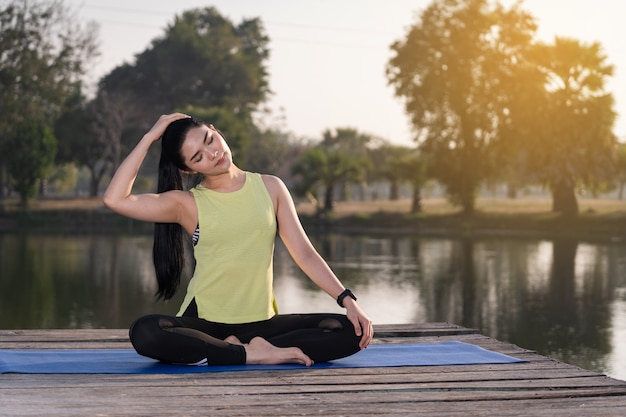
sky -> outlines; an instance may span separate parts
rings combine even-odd
[[[324,130],[347,127],[400,144],[412,144],[412,131],[401,101],[386,82],[385,67],[391,55],[390,44],[405,38],[409,27],[417,21],[418,15],[432,0],[216,0],[212,1],[174,0],[65,0],[78,11],[78,18],[97,22],[99,26],[100,56],[89,73],[90,79],[96,80],[124,62],[132,62],[135,55],[149,47],[152,40],[163,35],[165,27],[172,22],[175,15],[194,8],[212,6],[236,25],[246,18],[260,17],[270,40],[270,57],[267,65],[272,93],[268,104],[273,114],[262,123],[281,127],[299,137],[315,139],[321,137]],[[620,40],[626,38],[626,28],[622,14],[615,11],[615,0],[524,0],[521,5],[538,20],[537,38],[549,42],[557,36],[574,38],[585,43],[599,42],[615,71],[606,88],[615,96],[618,117],[614,131],[622,141],[626,141],[626,44]],[[503,5],[512,5],[514,0],[500,0]]]

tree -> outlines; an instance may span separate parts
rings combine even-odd
[[[591,188],[602,179],[606,179],[611,175],[613,156],[617,140],[612,131],[616,115],[613,109],[614,100],[611,94],[605,91],[606,80],[613,74],[613,66],[608,64],[599,43],[584,44],[576,40],[557,37],[553,44],[538,44],[536,62],[545,79],[545,99],[536,103],[535,140],[529,142],[528,150],[532,169],[541,181],[549,185],[553,199],[553,211],[568,215],[577,214],[579,209],[576,194],[577,187],[584,185]]]
[[[121,98],[126,102],[125,109],[133,111],[132,118],[127,115],[121,130],[115,133],[119,138],[119,149],[134,147],[136,138],[151,126],[156,115],[177,111],[184,111],[214,125],[223,131],[241,164],[245,166],[252,137],[259,135],[253,120],[253,114],[270,93],[266,65],[269,55],[268,44],[269,40],[259,19],[245,19],[236,26],[212,7],[186,11],[175,17],[162,36],[153,40],[150,46],[138,55],[133,63],[126,63],[114,69],[100,81],[98,95]],[[119,163],[114,154],[107,154],[107,165],[114,169]],[[148,158],[146,168],[150,170],[152,158]]]
[[[126,95],[122,92],[110,94],[101,91],[95,98],[88,102],[79,89],[68,101],[65,112],[58,118],[55,124],[55,133],[59,142],[58,163],[75,163],[86,167],[91,174],[89,190],[89,195],[93,197],[98,195],[99,185],[106,174],[114,167],[119,165],[122,152],[122,133],[132,119],[135,112]]]
[[[10,158],[6,159],[7,170],[13,181],[13,187],[20,196],[21,204],[25,207],[29,198],[33,196],[36,191],[37,181],[45,178],[54,161],[56,150],[56,141],[51,129],[42,122],[35,120],[31,121],[23,121],[13,128],[10,133],[5,139],[5,145],[8,149],[12,149]]]
[[[293,169],[293,174],[300,177],[299,190],[303,193],[310,192],[315,195],[315,189],[320,185],[324,190],[324,202],[322,210],[328,212],[333,210],[334,193],[337,186],[360,180],[369,166],[366,150],[366,145],[370,139],[368,135],[359,134],[356,130],[348,128],[341,128],[333,132],[329,130],[325,130],[323,140],[316,146],[305,151],[301,154]]]
[[[501,99],[501,64],[509,62],[508,67],[514,67],[515,56],[520,46],[530,41],[536,28],[532,17],[515,6],[507,10],[498,5],[491,8],[487,0],[436,0],[421,13],[419,21],[411,27],[405,40],[395,42],[391,48],[394,54],[387,64],[387,76],[397,95],[405,99],[405,110],[409,114],[422,150],[433,158],[433,173],[446,186],[452,201],[461,205],[465,212],[473,212],[476,191],[481,182],[494,172],[492,148],[498,138],[497,129],[502,112]]]
[[[422,211],[422,203],[421,192],[429,177],[429,170],[428,161],[426,157],[420,153],[419,149],[408,149],[405,153],[399,156],[391,162],[394,171],[396,171],[399,178],[409,182],[412,187],[412,196],[411,213],[415,214]]]
[[[382,178],[389,182],[390,187],[389,200],[395,200],[399,199],[399,190],[400,182],[405,179],[398,163],[406,154],[411,152],[411,148],[405,146],[395,145],[388,143],[384,143],[379,146],[370,150],[369,157],[372,162],[374,168],[372,174],[377,178]]]
[[[10,171],[16,184],[21,184],[22,179],[32,176],[26,169],[42,173],[49,162],[49,155],[34,154],[27,164],[16,164],[13,155],[24,156],[27,152],[29,139],[24,135],[39,134],[39,140],[54,141],[54,137],[44,133],[62,111],[67,97],[73,94],[83,75],[89,61],[97,55],[95,29],[92,24],[84,26],[77,23],[62,0],[44,1],[13,0],[0,4],[0,172],[4,172],[1,165],[11,165]],[[24,138],[24,142],[14,140],[19,137]],[[50,143],[41,148],[53,148]],[[42,157],[36,162],[35,157]],[[19,194],[24,195],[24,189]]]
[[[214,7],[195,9],[183,12],[167,27],[163,36],[154,40],[149,48],[137,55],[135,63],[123,65],[115,69],[102,80],[100,88],[106,91],[119,90],[133,93],[136,105],[144,109],[146,121],[151,122],[155,115],[190,106],[197,108],[223,108],[247,123],[251,123],[251,116],[259,104],[265,100],[270,92],[265,64],[270,54],[267,45],[269,41],[259,18],[247,19],[236,25],[221,15]]]

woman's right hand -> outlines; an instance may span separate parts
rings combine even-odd
[[[169,124],[175,121],[180,119],[189,118],[190,116],[186,114],[182,113],[171,113],[173,114],[161,115],[159,118],[149,131],[144,135],[150,137],[151,141],[154,142],[158,141],[162,136],[166,129]]]

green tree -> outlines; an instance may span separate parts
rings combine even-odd
[[[553,44],[538,44],[536,62],[545,79],[545,99],[536,104],[535,140],[528,143],[530,167],[540,180],[550,187],[553,199],[553,211],[568,215],[577,214],[579,209],[576,193],[577,187],[586,186],[591,189],[598,183],[609,178],[612,173],[616,138],[612,131],[615,119],[614,102],[613,96],[605,90],[607,79],[613,74],[613,66],[608,64],[599,43],[584,44],[577,40],[557,37]]]
[[[371,138],[367,135],[358,133],[355,129],[347,128],[339,128],[334,132],[330,130],[325,130],[323,139],[318,145],[303,152],[294,166],[292,173],[300,178],[298,190],[302,193],[311,192],[315,197],[317,187],[322,187],[324,191],[324,202],[321,209],[325,212],[333,211],[334,202],[334,194],[337,186],[361,181],[370,164],[367,154],[366,146]]]
[[[358,178],[362,171],[362,165],[359,160],[355,158],[347,152],[343,151],[338,151],[326,150],[320,147],[316,147],[308,150],[303,153],[295,165],[292,173],[300,177],[300,190],[303,192],[309,192],[316,197],[316,187],[321,186],[324,191],[324,202],[321,209],[325,212],[332,211],[334,206],[334,193],[337,186]]]
[[[22,184],[23,179],[33,174],[26,169],[32,169],[41,175],[49,163],[49,155],[34,154],[28,163],[18,164],[14,161],[28,153],[29,138],[24,137],[39,132],[39,139],[45,138],[46,143],[55,139],[52,135],[44,134],[44,126],[50,126],[62,111],[67,97],[73,94],[91,59],[97,55],[94,25],[81,25],[75,21],[70,9],[61,0],[51,1],[12,0],[0,3],[0,173],[4,172],[2,165],[8,166],[15,184]],[[14,139],[19,137],[25,138],[23,143]],[[19,195],[28,195],[22,188]],[[50,143],[40,149],[52,148]],[[19,126],[19,130],[13,130],[14,126]]]
[[[153,40],[150,46],[138,55],[133,63],[127,63],[114,69],[100,81],[98,95],[125,101],[124,110],[133,114],[126,114],[123,120],[115,116],[115,112],[107,112],[116,121],[122,121],[114,133],[119,139],[119,147],[107,155],[107,166],[116,167],[120,161],[115,157],[117,151],[134,146],[137,137],[152,125],[156,115],[178,110],[185,111],[214,125],[223,132],[242,166],[246,165],[251,138],[258,134],[252,115],[270,93],[266,65],[269,54],[268,44],[269,40],[259,18],[245,19],[236,25],[212,7],[189,10],[177,15],[161,36]],[[151,169],[150,160],[145,169]]]
[[[399,200],[399,188],[400,184],[404,179],[402,170],[398,163],[404,155],[411,152],[411,148],[404,146],[392,144],[388,142],[370,150],[369,155],[370,160],[373,166],[372,174],[375,178],[379,178],[388,181],[390,186],[389,197],[390,200]]]
[[[370,162],[368,148],[373,139],[370,135],[359,133],[355,128],[345,128],[328,129],[323,132],[323,137],[320,145],[329,152],[338,154],[345,153],[350,155],[357,164],[362,164],[362,167],[352,174],[348,176],[338,184],[340,193],[339,198],[343,200],[350,200],[353,198],[351,191],[350,185],[358,182],[361,188],[365,188],[366,174],[371,165]]]
[[[416,138],[423,152],[430,154],[433,160],[433,173],[446,187],[452,201],[461,205],[466,213],[474,210],[476,191],[481,182],[493,174],[493,145],[498,138],[497,129],[502,112],[501,99],[502,63],[509,62],[508,68],[513,68],[518,47],[530,41],[536,28],[532,17],[516,5],[507,10],[498,5],[492,7],[488,0],[436,0],[421,13],[418,22],[411,27],[405,40],[395,42],[391,48],[394,55],[387,64],[387,77],[397,96],[404,98],[406,110],[416,131]]]
[[[412,187],[412,194],[411,213],[418,213],[422,211],[422,190],[429,178],[429,170],[428,159],[420,153],[419,149],[413,149],[407,148],[406,152],[391,161],[392,166],[394,171],[396,171],[399,178],[409,182]]]
[[[133,93],[135,104],[144,110],[146,122],[150,123],[155,115],[190,106],[197,108],[223,108],[246,122],[250,122],[252,114],[260,103],[265,101],[270,91],[266,63],[269,56],[268,39],[260,19],[246,19],[236,26],[212,7],[186,11],[175,17],[162,36],[152,41],[151,46],[136,56],[136,61],[116,68],[102,80],[100,89],[106,91],[119,90]]]
[[[53,164],[56,151],[56,141],[51,129],[45,123],[34,120],[32,121],[23,121],[13,128],[10,133],[5,139],[5,145],[8,149],[12,149],[10,158],[6,158],[7,170],[13,181],[13,187],[20,196],[21,204],[25,207],[29,198],[35,194],[37,181],[44,179]]]
[[[70,97],[66,105],[66,110],[56,121],[54,127],[55,135],[59,143],[56,162],[60,164],[71,163],[86,167],[90,173],[89,190],[89,195],[93,197],[97,196],[100,183],[111,168],[113,159],[121,157],[120,130],[120,121],[129,113],[121,103],[114,106],[106,95],[100,95],[89,102],[78,89],[75,94]]]

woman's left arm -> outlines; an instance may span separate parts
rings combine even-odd
[[[293,200],[285,184],[276,176],[264,175],[263,180],[274,203],[278,227],[278,233],[293,259],[308,277],[323,290],[335,299],[343,292],[345,288],[325,261],[311,243],[299,220]],[[351,297],[345,297],[343,301],[347,317],[353,324],[357,335],[362,336],[360,346],[363,349],[369,345],[373,336],[372,322],[366,314]]]

